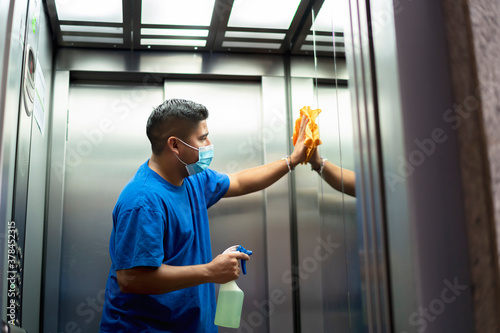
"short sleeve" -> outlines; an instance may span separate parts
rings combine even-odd
[[[164,255],[163,247],[164,221],[164,217],[159,212],[142,207],[137,207],[133,209],[125,211],[116,218],[115,225],[113,263],[116,270],[125,269],[141,266],[160,267],[162,263]]]
[[[213,205],[221,199],[227,192],[229,188],[230,181],[228,175],[217,172],[211,169],[207,169],[203,172],[198,174],[199,176],[200,185],[204,188],[205,199],[207,204],[207,209]]]

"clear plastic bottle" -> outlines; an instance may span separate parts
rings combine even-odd
[[[241,314],[243,305],[244,293],[237,285],[234,280],[220,285],[215,318],[215,325],[232,328],[238,328],[240,325]],[[235,252],[242,252],[251,255],[252,251],[247,250],[238,244],[229,248],[222,253]],[[245,260],[242,260],[241,266],[243,274],[246,274]]]

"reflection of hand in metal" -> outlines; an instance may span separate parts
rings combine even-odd
[[[320,156],[318,151],[319,150],[315,149],[309,162],[311,165],[312,170],[318,172],[323,179],[331,186],[337,190],[352,196],[355,196],[355,173],[352,171],[347,169],[341,168],[333,163],[330,162]]]
[[[319,137],[319,129],[316,120],[317,116],[321,113],[321,109],[311,110],[310,106],[304,106],[300,111],[300,117],[296,120],[294,129],[293,138],[293,144],[296,145],[297,140],[299,136],[299,132],[301,125],[302,120],[305,116],[309,121],[305,130],[304,144],[308,147],[307,151],[307,155],[305,160],[303,164],[307,163],[313,155],[314,149],[322,143]]]

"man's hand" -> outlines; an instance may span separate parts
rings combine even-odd
[[[306,127],[310,119],[303,115],[302,118],[298,136],[297,139],[294,150],[290,156],[291,162],[291,167],[294,167],[299,164],[305,161],[307,155],[307,151],[308,147],[304,144],[305,138]]]
[[[209,278],[210,282],[222,284],[238,279],[240,274],[239,259],[248,260],[251,258],[248,255],[240,252],[233,252],[219,255],[214,259],[207,265],[209,270]]]
[[[322,163],[318,148],[315,148],[315,149],[311,158],[309,161],[309,162],[314,170],[317,170],[321,168],[321,163]]]

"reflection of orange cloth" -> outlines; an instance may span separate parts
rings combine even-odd
[[[308,147],[306,160],[301,164],[306,164],[311,158],[315,148],[321,144],[323,144],[319,138],[319,129],[316,123],[316,119],[322,109],[311,110],[310,106],[304,106],[300,111],[300,117],[296,120],[293,135],[293,143],[295,147],[295,145],[298,137],[302,116],[306,115],[305,116],[310,119],[306,127],[304,144]]]

